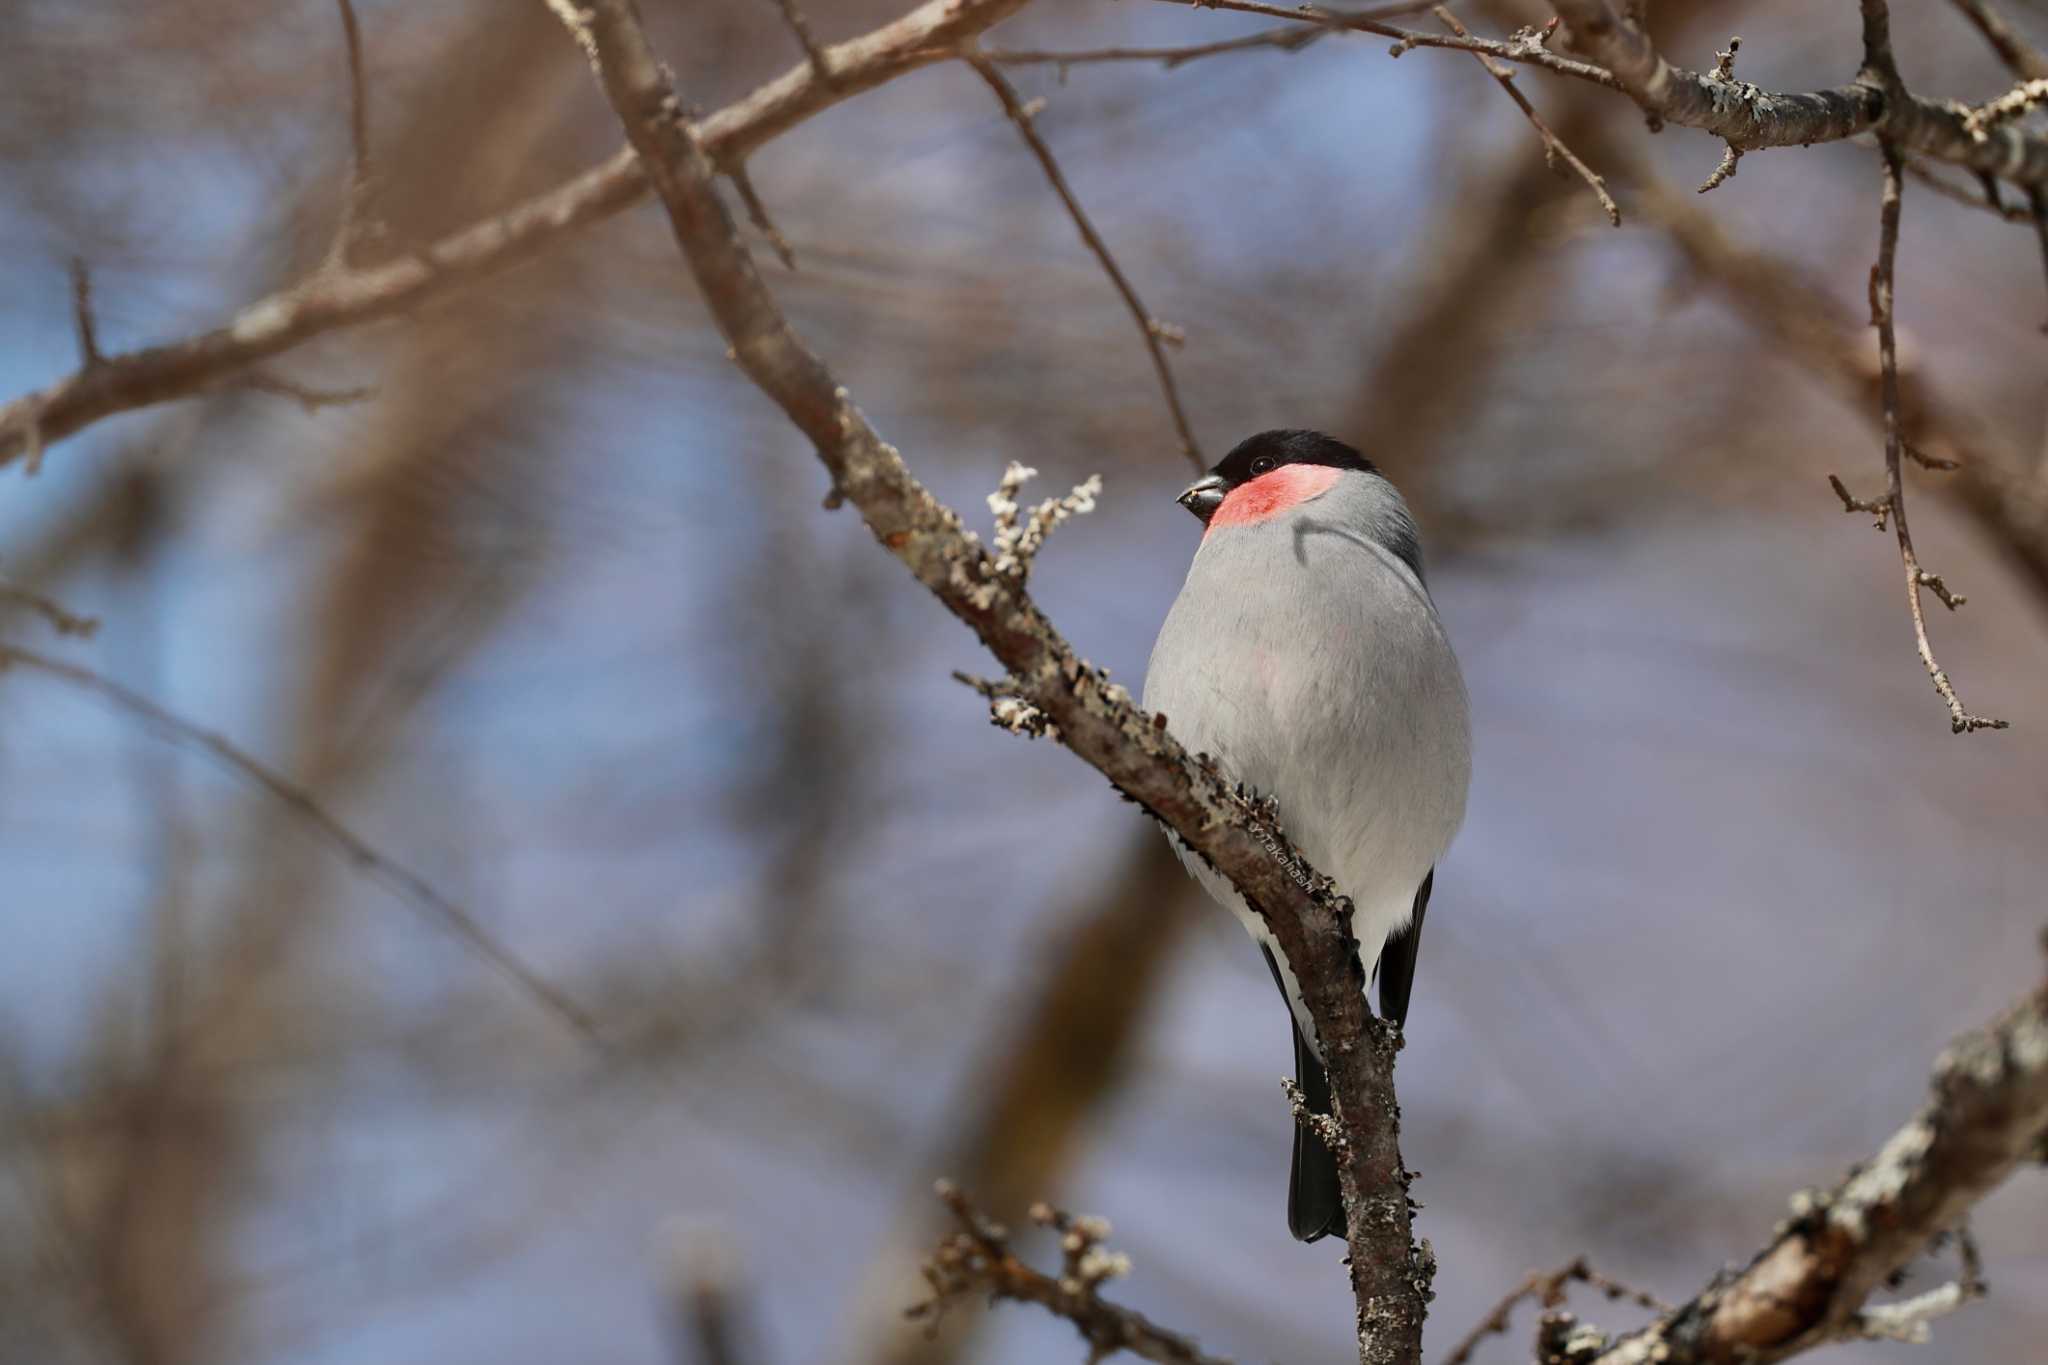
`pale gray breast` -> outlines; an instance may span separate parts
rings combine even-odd
[[[1405,564],[1356,528],[1400,505],[1390,487],[1374,476],[1347,475],[1336,489],[1269,524],[1220,529],[1205,540],[1155,645],[1143,693],[1146,707],[1167,713],[1169,729],[1190,749],[1215,754],[1232,776],[1278,798],[1282,821],[1308,857],[1360,903],[1410,894],[1445,848],[1461,822],[1469,773],[1469,734],[1463,682],[1426,591]]]

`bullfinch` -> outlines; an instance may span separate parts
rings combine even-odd
[[[1377,977],[1381,1015],[1398,1026],[1405,1020],[1433,871],[1463,820],[1470,769],[1468,703],[1461,673],[1426,586],[1416,524],[1402,496],[1359,451],[1316,431],[1278,430],[1251,436],[1177,499],[1205,525],[1200,545],[1151,653],[1142,700],[1190,752],[1211,754],[1229,777],[1275,800],[1281,825],[1313,867],[1329,875],[1354,907],[1352,926],[1367,978]],[[1175,842],[1183,863],[1212,897],[1234,913],[1259,944],[1291,1012],[1298,1082],[1312,1110],[1329,1112],[1329,1084],[1297,980],[1265,924],[1228,881]],[[1305,1243],[1345,1229],[1335,1159],[1318,1136],[1296,1125],[1288,1203],[1289,1230]]]

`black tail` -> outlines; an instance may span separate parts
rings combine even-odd
[[[1290,1231],[1299,1241],[1312,1242],[1330,1233],[1343,1237],[1346,1229],[1336,1159],[1321,1139],[1298,1122],[1295,1127],[1289,1187],[1288,1214]],[[1297,1079],[1308,1108],[1316,1114],[1331,1113],[1331,1096],[1326,1072],[1308,1045],[1297,1022],[1292,1024]],[[1293,1009],[1272,951],[1261,948],[1293,1021]]]
[[[1311,1243],[1328,1234],[1347,1235],[1336,1159],[1321,1138],[1299,1122],[1295,1127],[1288,1205],[1289,1228],[1294,1238]],[[1312,1053],[1297,1024],[1293,1027],[1297,1077],[1308,1108],[1319,1115],[1331,1113],[1331,1097],[1325,1069]]]

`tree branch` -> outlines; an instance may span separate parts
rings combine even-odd
[[[1626,88],[1614,74],[1596,65],[1551,51],[1538,30],[1526,30],[1507,41],[1402,29],[1382,22],[1378,15],[1404,10],[1347,12],[1310,7],[1288,8],[1255,0],[1164,0],[1168,3],[1199,9],[1246,13],[1311,25],[1334,32],[1356,32],[1396,39],[1391,55],[1398,57],[1415,48],[1434,48],[1472,53],[1535,66],[1621,91]]]
[[[2003,17],[1982,0],[1953,0],[1954,4],[1978,30],[2013,74],[2022,79],[2048,78],[2048,59],[2011,29]]]
[[[1908,1319],[1907,1304],[1865,1309],[1867,1297],[1941,1234],[1958,1226],[1970,1208],[2025,1162],[2048,1153],[2048,981],[1993,1023],[1954,1042],[1935,1062],[1930,1099],[1878,1152],[1832,1189],[1795,1196],[1791,1217],[1746,1268],[1642,1331],[1614,1341],[1563,1316],[1546,1324],[1546,1356],[1562,1365],[1736,1365],[1765,1365],[1822,1344],[1882,1332],[1889,1318]],[[1968,1297],[1978,1282],[1973,1254],[1966,1254],[1962,1295]]]
[[[0,407],[0,469],[115,414],[191,396],[230,383],[249,367],[321,335],[393,316],[530,258],[637,202],[649,186],[630,147],[572,179],[503,213],[375,267],[324,270],[242,309],[226,326],[176,342],[111,356]],[[721,168],[740,166],[751,153],[819,112],[917,68],[951,58],[957,45],[1021,9],[1028,0],[930,0],[890,24],[825,50],[833,79],[821,80],[807,61],[701,121],[694,129],[708,156]]]
[[[459,939],[508,980],[587,1042],[605,1046],[592,1015],[497,939],[476,916],[433,887],[427,880],[380,851],[344,824],[305,789],[217,733],[191,723],[122,684],[84,667],[0,642],[0,672],[15,667],[49,677],[108,702],[174,739],[205,751],[273,798],[349,861]]]
[[[343,206],[328,259],[329,266],[346,269],[354,262],[358,246],[370,235],[366,214],[371,182],[367,83],[359,23],[351,0],[337,0],[344,36],[349,80],[351,169],[344,189]]]
[[[1466,1365],[1487,1336],[1507,1334],[1514,1309],[1525,1300],[1534,1300],[1542,1309],[1555,1310],[1565,1304],[1568,1287],[1573,1282],[1585,1283],[1599,1290],[1610,1300],[1626,1300],[1660,1313],[1670,1313],[1670,1307],[1643,1291],[1634,1290],[1593,1270],[1584,1256],[1549,1272],[1533,1272],[1502,1298],[1448,1354],[1441,1365]]]
[[[1031,50],[984,48],[981,55],[1000,66],[1051,65],[1058,66],[1063,85],[1067,69],[1077,65],[1157,62],[1169,70],[1203,58],[1256,49],[1272,49],[1290,53],[1302,50],[1328,34],[1328,30],[1313,27],[1283,26],[1238,38],[1200,44],[1156,47],[1116,47],[1080,50]]]
[[[1397,1040],[1366,1008],[1364,974],[1348,931],[1347,908],[1328,882],[1302,866],[1265,805],[1240,795],[1215,768],[1192,759],[1166,731],[1166,718],[1148,715],[1071,648],[1018,584],[910,473],[820,361],[793,332],[758,273],[714,187],[714,166],[685,120],[628,0],[593,0],[589,10],[602,82],[658,192],[700,290],[742,369],[810,439],[844,500],[854,505],[878,541],[983,642],[1014,678],[1018,694],[1056,724],[1060,740],[1233,882],[1264,918],[1300,980],[1331,1072],[1337,1117],[1352,1138],[1340,1170],[1349,1229],[1350,1265],[1362,1365],[1406,1365],[1417,1358],[1433,1263],[1411,1242],[1408,1174],[1400,1159],[1392,1072]]]
[[[1038,1305],[1071,1323],[1090,1346],[1091,1362],[1123,1350],[1160,1365],[1232,1365],[1227,1360],[1205,1354],[1191,1338],[1161,1327],[1142,1315],[1100,1298],[1100,1284],[1129,1272],[1128,1260],[1101,1247],[1111,1230],[1105,1219],[1069,1215],[1040,1202],[1031,1209],[1032,1220],[1060,1233],[1063,1269],[1057,1278],[1035,1270],[1010,1252],[1007,1230],[983,1216],[950,1181],[941,1180],[935,1191],[957,1221],[960,1230],[940,1241],[922,1267],[934,1297],[906,1311],[908,1317],[936,1322],[954,1300],[973,1293]]]
[[[1937,662],[1927,633],[1921,588],[1929,589],[1952,612],[1966,600],[1949,590],[1940,577],[1921,568],[1908,525],[1902,478],[1904,447],[1894,313],[1896,257],[1902,192],[1901,162],[1897,149],[1888,142],[1881,144],[1884,172],[1880,219],[1880,247],[1871,278],[1872,320],[1878,330],[1887,486],[1882,505],[1889,510],[1900,552],[1917,650],[1936,691],[1949,710],[1954,734],[2009,727],[2006,721],[1972,714],[1965,709],[1944,669]]]
[[[1868,65],[1855,82],[1833,89],[1800,93],[1769,92],[1748,83],[1674,67],[1656,49],[1644,30],[1619,14],[1607,0],[1554,0],[1553,7],[1570,28],[1574,44],[1612,74],[1653,120],[1709,131],[1738,151],[1837,141],[1869,132],[1896,143],[1904,150],[1966,167],[2022,185],[2048,185],[2048,139],[2005,126],[1975,137],[1958,106],[1914,97],[1895,78],[1878,79]]]
[[[1607,190],[1604,179],[1596,173],[1562,141],[1514,83],[1514,70],[1486,54],[1474,53],[1475,58],[1517,106],[1536,131],[1545,148],[1545,159],[1554,169],[1561,161],[1585,182],[1595,195],[1613,226],[1621,226],[1620,209]],[[1466,28],[1445,5],[1432,5],[1432,12],[1442,25],[1461,38],[1470,36]]]
[[[99,619],[74,613],[52,598],[0,575],[0,602],[10,602],[34,612],[59,634],[87,638],[95,634],[99,627]]]
[[[1034,126],[1037,108],[1023,104],[1013,86],[995,65],[971,47],[963,49],[962,57],[990,88],[1038,162],[1088,248],[1095,255],[1138,326],[1181,443],[1182,453],[1199,472],[1209,465],[1190,426],[1164,346],[1165,340],[1180,340],[1181,332],[1150,314],[1077,199],[1051,151]]]
[[[1067,68],[1078,65],[1124,62],[1160,62],[1167,70],[1208,57],[1255,49],[1276,49],[1286,52],[1300,51],[1335,30],[1336,26],[1302,26],[1303,13],[1296,12],[1287,16],[1297,22],[1246,36],[1202,44],[1160,47],[1121,47],[1068,51],[983,49],[983,56],[999,65],[1053,65],[1059,68],[1063,84]],[[1332,16],[1370,21],[1402,17],[1435,8],[1439,0],[1404,0],[1347,15]]]
[[[1867,319],[1852,319],[1832,294],[1801,267],[1733,241],[1716,220],[1691,200],[1664,187],[1646,166],[1632,169],[1643,211],[1659,224],[1693,269],[1716,286],[1742,314],[1807,369],[1829,383],[1853,410],[1882,427],[1881,377],[1869,363],[1861,331]],[[2048,593],[2048,483],[2033,475],[2033,459],[1943,389],[1925,364],[1899,372],[1906,453],[1960,466],[1950,487],[1983,529],[2024,567],[2041,590]]]

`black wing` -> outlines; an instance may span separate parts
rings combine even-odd
[[[1416,892],[1411,920],[1405,928],[1388,939],[1382,951],[1378,967],[1381,1016],[1398,1025],[1404,1024],[1408,1011],[1421,931],[1433,884],[1433,868]]]

